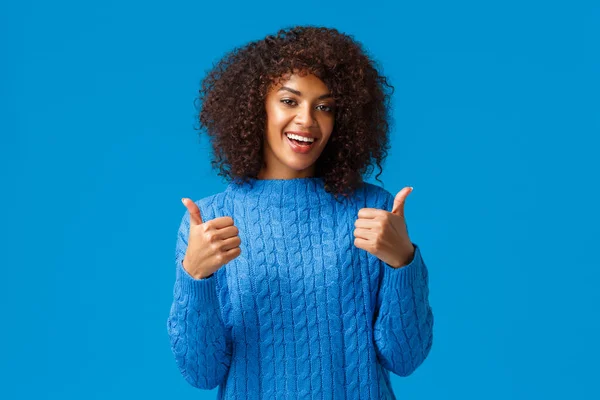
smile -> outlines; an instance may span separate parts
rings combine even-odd
[[[297,153],[304,154],[309,153],[315,146],[315,142],[316,144],[317,140],[316,138],[312,143],[303,141],[301,141],[289,138],[288,135],[284,135],[286,136],[286,140],[290,146],[292,150],[293,151]],[[293,134],[292,137],[296,137]]]

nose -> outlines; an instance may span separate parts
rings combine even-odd
[[[302,126],[306,129],[310,128],[317,123],[316,119],[313,116],[313,111],[310,106],[306,106],[297,108],[298,112],[295,119],[297,125]]]

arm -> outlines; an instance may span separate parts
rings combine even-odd
[[[421,256],[419,247],[413,243],[415,250],[413,258],[408,265],[398,268],[394,268],[381,261],[380,283],[377,299],[377,306],[375,314],[374,333],[375,349],[380,362],[385,368],[401,376],[407,376],[414,372],[422,363],[428,355],[432,345],[433,333],[433,315],[428,299],[429,290],[427,268]]]
[[[221,383],[227,374],[231,360],[231,344],[226,338],[226,329],[222,319],[216,288],[216,275],[202,279],[196,279],[187,273],[182,264],[187,247],[187,240],[189,233],[189,212],[186,212],[179,228],[176,249],[176,278],[174,288],[174,297],[167,323],[171,346],[179,370],[188,383],[200,389],[213,389]]]

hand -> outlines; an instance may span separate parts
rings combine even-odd
[[[231,217],[220,217],[203,223],[198,206],[191,200],[183,197],[182,201],[188,210],[190,215],[190,228],[188,240],[188,245],[183,262],[184,269],[195,279],[200,279],[207,278],[227,263],[240,255],[241,251],[239,246],[241,241],[238,235],[239,232]]]
[[[398,268],[407,265],[412,261],[415,249],[408,235],[404,214],[404,207],[406,198],[412,191],[412,187],[404,187],[395,197],[392,212],[373,208],[361,208],[358,213],[358,218],[355,222],[354,239],[355,246],[367,251],[394,268]]]

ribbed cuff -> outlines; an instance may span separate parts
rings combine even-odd
[[[176,278],[181,286],[182,293],[188,294],[191,298],[196,299],[202,302],[208,302],[210,303],[218,301],[216,290],[216,278],[213,274],[206,278],[200,279],[196,279],[187,272],[183,266],[182,261],[177,263]]]
[[[423,279],[423,262],[418,245],[412,243],[415,248],[412,261],[408,265],[401,267],[395,268],[384,262],[384,273],[382,281],[382,287],[407,287],[413,284],[417,280]]]

